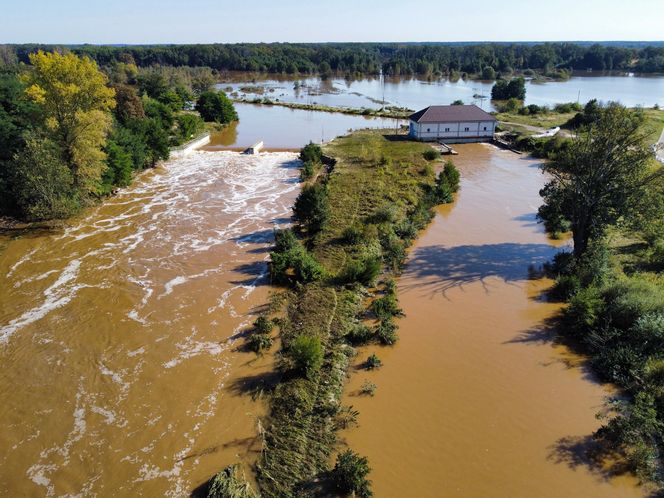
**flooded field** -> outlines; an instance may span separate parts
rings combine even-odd
[[[591,433],[600,426],[595,417],[610,389],[597,383],[578,357],[554,341],[554,333],[547,329],[547,321],[559,308],[545,300],[542,293],[552,284],[537,273],[558,249],[547,238],[534,217],[540,202],[538,192],[545,181],[536,161],[482,144],[457,146],[460,153],[455,159],[463,179],[456,203],[438,208],[436,219],[411,249],[405,272],[398,282],[400,301],[406,317],[400,320],[400,340],[394,348],[364,348],[357,358],[357,370],[351,377],[344,401],[360,411],[359,426],[342,433],[351,448],[370,459],[375,496],[380,497],[578,497],[635,497],[643,494],[632,477],[612,478],[598,469],[589,469],[585,455]],[[359,366],[372,351],[377,353],[385,365],[376,372],[359,371]],[[378,386],[374,398],[357,395],[366,378]]]
[[[257,361],[255,355],[239,352],[237,337],[253,320],[253,313],[269,299],[265,284],[267,251],[274,227],[288,223],[298,187],[296,154],[287,153],[243,156],[230,152],[197,152],[144,175],[132,186],[58,230],[29,232],[19,237],[0,236],[0,490],[1,496],[185,496],[222,467],[237,461],[247,462],[261,445],[254,440],[261,406],[238,393],[243,378],[271,367],[269,358]]]
[[[446,79],[424,80],[415,78],[381,77],[352,80],[333,78],[327,80],[311,77],[298,79],[248,73],[231,73],[228,83],[220,83],[218,87],[238,96],[251,99],[257,98],[333,106],[380,108],[383,104],[418,109],[434,104],[449,104],[458,99],[481,106],[486,110],[494,110],[489,99],[494,81],[464,80],[451,81]],[[569,81],[554,81],[542,83],[529,80],[526,85],[527,93],[526,104],[551,105],[558,103],[579,101],[583,103],[595,98],[601,101],[619,101],[625,105],[651,107],[656,104],[664,107],[664,76],[604,75],[600,73],[582,73],[574,76]]]

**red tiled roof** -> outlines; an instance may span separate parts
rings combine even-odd
[[[497,121],[495,117],[479,108],[477,105],[438,105],[434,106],[430,106],[411,115],[409,119],[418,123],[460,122]]]

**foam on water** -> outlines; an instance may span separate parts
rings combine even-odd
[[[101,435],[114,428],[142,438],[139,448],[110,458],[134,466],[134,483],[156,480],[168,481],[167,496],[184,496],[190,492],[188,456],[196,446],[198,434],[216,413],[229,367],[224,354],[231,349],[232,337],[252,322],[244,316],[243,303],[267,277],[267,256],[246,258],[249,247],[270,243],[272,227],[290,215],[290,201],[283,198],[298,188],[293,169],[298,163],[293,153],[278,153],[246,156],[231,152],[198,152],[172,162],[90,211],[71,226],[49,236],[14,262],[0,284],[13,290],[9,296],[22,304],[14,309],[0,308],[0,343],[23,337],[18,331],[38,333],[37,324],[49,317],[48,335],[39,340],[61,354],[43,358],[43,363],[74,369],[81,380],[78,388],[59,385],[51,405],[54,412],[42,415],[71,421],[69,427],[62,427],[63,441],[42,431],[33,436],[42,449],[26,468],[26,476],[49,496],[64,496],[60,480],[77,464],[72,452],[81,451],[80,459],[94,459],[95,453],[81,448],[103,448],[114,441]],[[164,412],[142,404],[139,392],[149,383],[156,386],[191,367],[188,363],[202,358],[212,359],[201,375],[216,379],[211,391],[198,393],[186,415]],[[75,323],[70,307],[86,310],[88,294],[79,291],[90,288],[105,289],[111,301],[117,296],[123,324],[117,331],[108,326],[97,350],[86,347],[85,356],[77,356],[77,348],[89,342],[85,335],[98,333],[97,323],[107,324],[103,315]],[[82,497],[100,494],[95,484],[113,466],[84,481],[70,484]],[[233,318],[233,331],[224,330],[217,341],[216,325],[223,315]],[[237,269],[251,260],[250,272],[238,282]],[[14,450],[24,447],[33,431],[25,434]],[[165,456],[162,439],[177,437],[177,443],[167,445]],[[134,420],[135,407],[148,411]],[[64,321],[75,330],[60,330]],[[189,321],[204,320],[199,328]],[[30,341],[16,341],[26,348]],[[205,300],[198,304],[203,289]]]

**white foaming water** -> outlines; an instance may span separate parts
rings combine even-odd
[[[63,496],[73,488],[81,496],[103,495],[116,465],[132,465],[134,475],[119,492],[132,495],[142,481],[165,481],[169,486],[159,495],[182,496],[191,492],[192,460],[184,459],[201,443],[197,439],[217,412],[228,371],[229,338],[252,322],[244,315],[249,305],[243,303],[267,277],[267,257],[260,254],[270,240],[273,227],[290,219],[291,193],[299,189],[293,169],[298,164],[295,154],[281,153],[246,156],[231,152],[197,152],[150,173],[56,235],[43,235],[36,246],[13,260],[0,285],[13,289],[8,296],[18,304],[12,308],[0,305],[0,341],[30,349],[30,333],[49,332],[38,344],[49,345],[49,351],[34,351],[34,362],[60,366],[76,379],[70,386],[53,377],[53,397],[38,407],[52,409],[42,417],[58,417],[59,440],[55,431],[27,431],[5,458],[15,458],[36,433],[34,444],[47,449],[34,454],[25,469],[26,476],[48,496]],[[187,387],[187,410],[156,393],[173,392],[168,381],[190,372],[213,381],[204,392]],[[96,450],[105,455],[104,467],[79,482],[68,481],[66,490],[60,489],[64,477],[81,476],[80,462],[73,454],[96,463]],[[124,434],[139,440],[141,445],[131,450],[105,449]],[[104,294],[94,295],[80,290],[91,288],[103,289]],[[233,324],[223,331],[224,317],[230,317]],[[102,297],[110,306],[86,300]],[[103,313],[96,314],[95,306],[103,307]]]

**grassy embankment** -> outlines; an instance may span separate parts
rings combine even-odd
[[[399,119],[407,119],[414,111],[409,109],[396,107],[387,107],[379,109],[330,106],[315,104],[297,103],[272,100],[265,98],[255,98],[251,99],[245,98],[237,98],[232,100],[237,103],[243,103],[259,105],[286,107],[292,109],[313,111],[328,112],[371,117],[379,117]]]
[[[273,280],[290,283],[286,296],[285,312],[276,321],[280,328],[281,350],[278,357],[278,380],[272,387],[269,418],[265,424],[263,452],[256,466],[261,497],[309,496],[334,486],[356,491],[359,496],[371,496],[364,473],[348,482],[349,474],[330,470],[331,457],[340,447],[335,431],[352,423],[356,416],[349,407],[342,407],[340,400],[351,357],[356,354],[354,346],[371,342],[393,344],[396,340],[395,317],[399,312],[391,276],[399,271],[408,246],[432,217],[432,207],[437,203],[451,201],[453,188],[442,187],[434,172],[430,145],[389,137],[378,131],[362,131],[335,140],[324,148],[326,155],[333,158],[334,166],[317,165],[317,171],[309,171],[301,198],[314,191],[324,196],[313,210],[325,213],[323,222],[306,220],[301,213],[295,231],[279,232],[272,260]],[[338,460],[337,466],[366,467],[366,463],[347,455]]]

